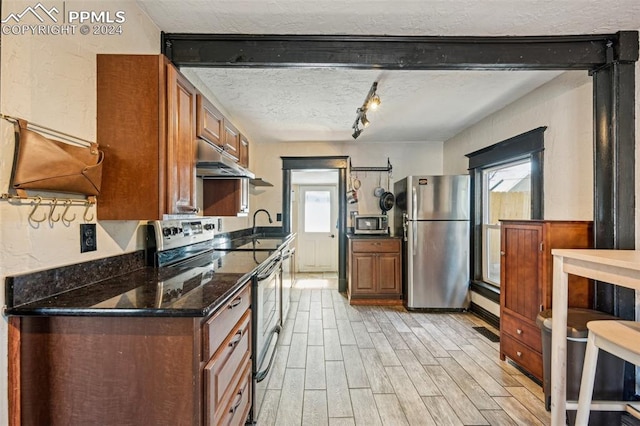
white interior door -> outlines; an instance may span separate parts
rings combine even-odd
[[[338,248],[337,217],[337,186],[301,185],[299,189],[298,212],[298,240],[297,261],[301,272],[330,272],[337,271],[337,252]]]

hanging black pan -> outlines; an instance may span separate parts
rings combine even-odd
[[[395,198],[392,192],[384,192],[380,197],[379,201],[379,205],[383,213],[385,213],[393,208],[395,203]]]

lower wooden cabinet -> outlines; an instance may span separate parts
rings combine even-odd
[[[401,243],[399,238],[383,237],[379,238],[349,238],[348,297],[351,302],[356,303],[360,298],[364,302],[371,302],[375,299],[379,300],[400,301],[402,296],[401,271]]]
[[[23,426],[55,425],[194,425],[243,425],[251,408],[251,333],[250,286],[249,282],[209,318],[193,317],[79,317],[68,316],[11,318],[11,324],[19,329],[20,339],[11,349],[16,364],[11,381],[19,388],[12,391],[11,418]]]

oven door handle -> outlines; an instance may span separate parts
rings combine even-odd
[[[256,281],[263,281],[269,278],[278,267],[280,267],[282,257],[279,255],[272,263],[267,271],[261,274],[257,275],[256,279],[258,280]]]
[[[261,371],[256,371],[254,378],[256,382],[260,382],[265,379],[269,372],[275,357],[277,350],[278,342],[280,335],[281,329],[281,325],[276,325],[272,330],[269,341],[266,343],[268,348],[271,345],[274,334],[276,334],[276,341],[268,363],[265,369]]]

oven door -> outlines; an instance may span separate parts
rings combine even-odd
[[[280,255],[274,260],[255,276],[253,281],[254,307],[253,315],[254,327],[253,363],[254,393],[252,415],[252,420],[256,422],[266,386],[266,378],[275,356],[278,338],[281,328],[281,267],[282,261]]]

